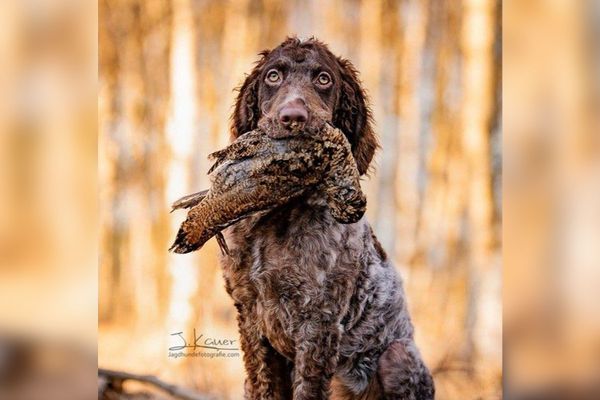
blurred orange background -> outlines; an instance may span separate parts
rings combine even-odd
[[[376,159],[376,171],[362,183],[368,195],[368,217],[385,249],[392,255],[405,281],[419,345],[438,382],[438,399],[500,398],[501,391],[500,124],[500,6],[498,1],[355,0],[345,1],[133,1],[101,0],[100,5],[99,167],[101,216],[99,300],[99,366],[155,375],[221,398],[241,399],[244,373],[241,358],[167,358],[168,347],[178,343],[170,333],[183,331],[190,337],[194,328],[206,336],[238,339],[234,307],[225,292],[216,256],[217,248],[212,240],[198,253],[182,256],[166,252],[185,213],[169,214],[169,204],[181,196],[207,187],[208,153],[226,145],[235,90],[252,67],[260,50],[277,46],[287,35],[315,36],[355,64],[368,91],[382,148]]]
[[[600,3],[596,1],[526,1],[504,1],[503,29],[505,50],[503,64],[504,92],[504,181],[504,314],[505,394],[511,398],[600,398],[600,231]]]
[[[98,210],[97,187],[97,9],[93,2],[39,1],[5,1],[0,8],[0,148],[0,398],[14,400],[75,400],[94,397],[96,388]]]

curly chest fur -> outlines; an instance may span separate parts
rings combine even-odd
[[[347,312],[355,283],[360,270],[360,259],[365,247],[361,238],[367,224],[361,222],[345,225],[337,223],[331,216],[325,202],[317,198],[309,201],[301,200],[268,213],[241,222],[225,232],[232,255],[224,260],[224,272],[227,288],[236,303],[247,304],[251,297],[259,318],[258,327],[277,351],[293,360],[296,338],[301,337],[305,321],[321,320],[325,324],[339,324]]]

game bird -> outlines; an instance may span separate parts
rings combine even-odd
[[[340,223],[348,224],[358,221],[364,214],[366,207],[366,198],[360,187],[359,172],[348,141],[343,133],[326,122],[321,127],[289,135],[283,134],[276,129],[263,126],[242,135],[225,148],[208,156],[215,162],[209,171],[211,185],[210,189],[186,196],[173,203],[172,209],[190,209],[186,219],[182,224],[170,249],[176,253],[189,253],[202,247],[211,237],[215,236],[223,253],[229,253],[221,231],[231,225],[256,213],[267,212],[292,200],[315,191],[323,191],[332,216]]]

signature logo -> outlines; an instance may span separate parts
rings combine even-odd
[[[239,349],[237,346],[237,340],[231,339],[208,337],[203,334],[197,334],[196,329],[193,329],[193,336],[190,338],[186,338],[183,332],[179,332],[171,333],[170,336],[176,337],[177,345],[169,347],[169,351],[181,351],[185,349],[197,350],[198,349],[209,349],[219,351],[234,351],[238,353]]]

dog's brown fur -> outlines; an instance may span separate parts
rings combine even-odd
[[[419,354],[413,339],[413,331],[400,279],[364,217],[354,224],[341,224],[331,216],[324,194],[318,192],[305,195],[262,215],[255,215],[224,230],[231,255],[222,258],[226,289],[233,299],[238,312],[238,321],[246,371],[245,395],[247,399],[395,399],[428,400],[434,397],[433,381]],[[272,51],[266,51],[241,87],[235,106],[232,131],[233,138],[254,129],[263,121],[276,120],[278,113],[292,97],[305,106],[310,116],[306,124],[311,125],[311,118],[328,120],[348,137],[360,174],[366,173],[377,146],[377,140],[372,128],[365,94],[358,81],[357,73],[349,61],[334,56],[325,45],[314,39],[306,41],[290,38]],[[314,75],[326,70],[333,80],[326,88],[313,86]],[[271,68],[279,68],[282,78],[276,86],[265,85],[265,75]]]

